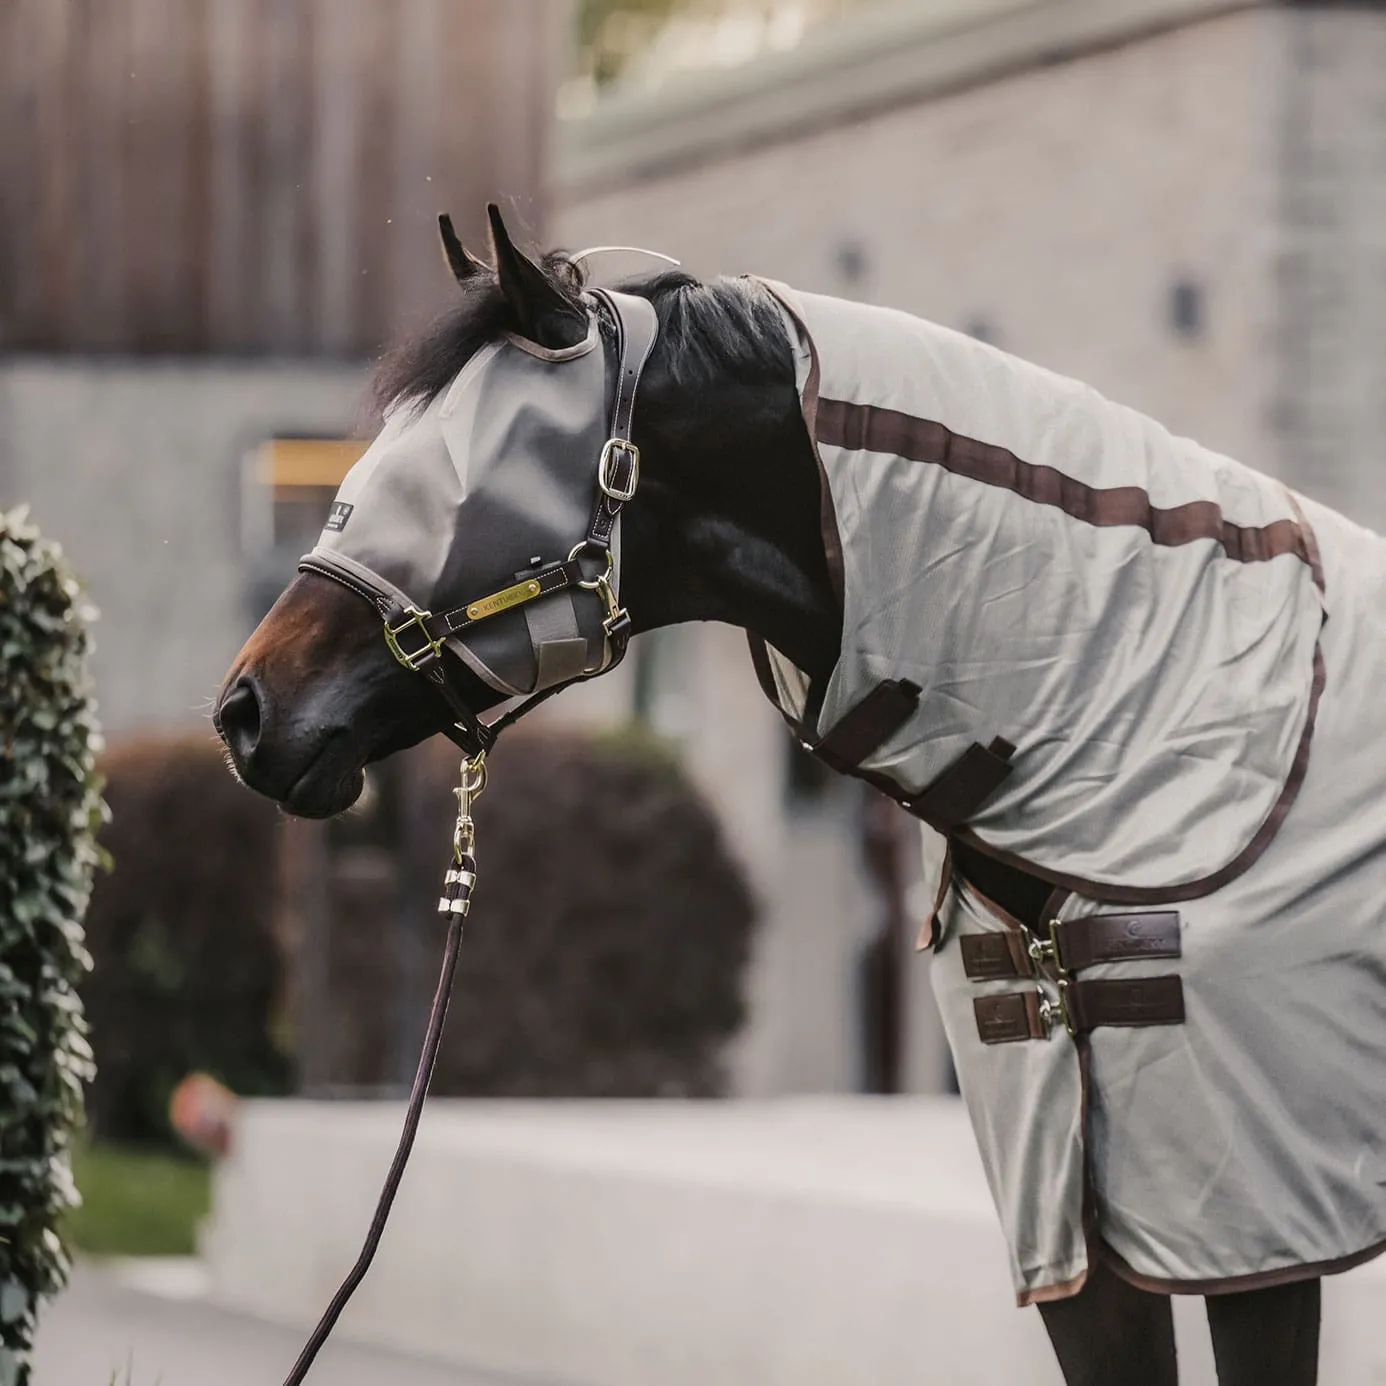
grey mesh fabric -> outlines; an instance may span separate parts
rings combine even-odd
[[[480,349],[443,393],[422,409],[406,403],[393,409],[370,447],[343,480],[330,521],[310,556],[404,604],[435,613],[475,600],[519,580],[535,565],[563,559],[585,534],[595,495],[596,463],[607,435],[608,385],[595,317],[586,342],[562,352],[540,352],[518,339],[501,339]],[[509,696],[537,691],[602,667],[608,658],[601,602],[568,590],[487,619],[447,643],[491,687]]]
[[[1386,1247],[1386,716],[1386,540],[1080,385],[928,322],[774,286],[795,344],[806,418],[814,430],[842,552],[844,642],[816,724],[821,734],[881,679],[910,678],[924,689],[917,714],[865,763],[917,791],[971,743],[1002,736],[1016,745],[1013,774],[970,823],[981,841],[1049,872],[1085,880],[1058,907],[1063,919],[1101,912],[1127,886],[1177,901],[1183,957],[1093,966],[1083,977],[1181,976],[1187,1017],[1182,1025],[1095,1029],[1080,1046],[1058,1026],[1048,1039],[985,1046],[971,1004],[985,993],[1052,988],[1042,980],[974,982],[964,975],[958,937],[1019,926],[949,871],[941,837],[925,827],[923,898],[941,900],[931,978],[1004,1232],[1020,1303],[1076,1293],[1097,1254],[1148,1288],[1205,1292],[1346,1268]],[[872,448],[899,416],[936,449],[937,462]],[[771,652],[781,704],[797,717],[806,705],[803,678]],[[977,445],[1020,460],[977,480]],[[1212,516],[1218,521],[1203,538],[1169,529]],[[1256,535],[1275,536],[1283,551],[1256,555]],[[1094,1212],[1091,1238],[1084,1232],[1084,1189]]]

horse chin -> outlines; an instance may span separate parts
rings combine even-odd
[[[292,816],[313,819],[330,818],[351,808],[359,798],[364,788],[364,767],[335,741],[329,741],[298,777],[280,801],[280,806]]]

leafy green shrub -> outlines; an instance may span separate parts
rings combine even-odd
[[[284,970],[276,937],[278,816],[273,806],[238,784],[226,773],[221,750],[210,734],[138,738],[113,745],[100,761],[111,818],[100,838],[113,863],[95,887],[87,921],[87,941],[95,964],[83,990],[99,1070],[86,1099],[89,1123],[97,1139],[173,1143],[167,1104],[175,1085],[192,1070],[208,1071],[241,1095],[270,1095],[288,1091],[289,1065],[275,1032]]]
[[[0,1384],[27,1382],[27,1358],[40,1302],[64,1285],[69,1264],[56,1228],[77,1200],[70,1172],[71,1137],[81,1118],[83,1085],[93,1071],[76,984],[88,965],[81,925],[98,856],[95,836],[102,808],[94,765],[98,734],[87,670],[89,609],[57,546],[42,538],[22,511],[0,513]]]
[[[743,983],[755,910],[746,882],[727,851],[718,822],[667,748],[645,741],[526,729],[508,735],[490,758],[490,782],[477,807],[478,883],[433,1088],[437,1095],[634,1097],[713,1095],[724,1089],[723,1052],[744,1018]],[[434,910],[450,841],[457,754],[441,744],[415,761],[400,820],[411,827],[400,902],[385,916],[341,891],[332,911],[332,1001],[325,1009],[356,1031],[373,1030],[371,1043],[333,1046],[338,1059],[356,1057],[333,1075],[337,1083],[379,1083],[386,1075],[368,1064],[388,1050],[388,1020],[400,994],[399,970],[409,956],[418,979],[410,1015],[420,1036],[446,927]],[[409,1064],[417,1054],[417,1036],[406,1053]]]

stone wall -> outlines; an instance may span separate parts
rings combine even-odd
[[[1273,75],[1284,16],[1267,8],[1207,18],[1115,46],[1019,70],[975,86],[834,124],[785,131],[779,139],[618,183],[564,184],[560,166],[554,238],[565,245],[636,243],[677,256],[696,274],[759,272],[813,290],[889,304],[980,335],[1154,415],[1170,427],[1268,470],[1276,465],[1268,417],[1273,231],[1276,203]],[[1179,280],[1195,285],[1203,300],[1203,329],[1183,336],[1171,325],[1172,293]]]

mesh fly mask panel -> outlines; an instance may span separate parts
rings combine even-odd
[[[574,347],[552,352],[512,336],[489,344],[472,358],[444,392],[422,409],[406,404],[391,410],[377,438],[343,481],[319,541],[299,567],[332,578],[371,600],[398,635],[409,667],[423,671],[445,645],[490,687],[508,698],[539,695],[609,668],[619,656],[611,631],[620,574],[619,511],[638,478],[638,453],[628,441],[636,387],[658,330],[654,310],[646,300],[607,291],[593,291],[612,313],[620,339],[614,381],[609,379],[594,305],[587,338]],[[611,598],[590,584],[609,567]]]

